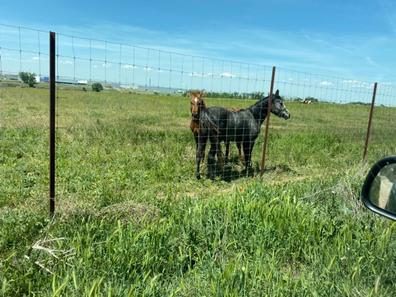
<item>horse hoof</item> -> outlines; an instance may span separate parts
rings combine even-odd
[[[202,179],[201,178],[200,174],[196,174],[197,181],[198,180]]]

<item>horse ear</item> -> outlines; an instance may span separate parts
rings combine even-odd
[[[279,96],[279,90],[277,88],[275,95],[275,96]]]
[[[203,98],[204,96],[205,90],[202,90],[198,93],[200,94],[200,98]]]

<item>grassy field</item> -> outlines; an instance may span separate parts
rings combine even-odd
[[[182,97],[153,95],[113,91],[98,93],[59,88],[57,103],[57,216],[51,221],[48,215],[48,90],[8,87],[0,89],[0,296],[36,296],[394,296],[396,292],[396,231],[393,223],[368,212],[359,202],[359,190],[368,166],[361,163],[368,112],[368,106],[351,105],[286,103],[291,115],[289,122],[272,116],[267,169],[264,176],[243,177],[239,174],[242,168],[237,157],[236,147],[232,145],[232,159],[224,174],[214,181],[206,179],[198,181],[194,178],[195,145],[189,126],[189,100]],[[376,109],[368,165],[384,155],[395,153],[396,109],[382,107]],[[235,107],[248,107],[253,101],[208,98],[208,104]],[[261,135],[255,145],[252,161],[257,173],[263,139]]]

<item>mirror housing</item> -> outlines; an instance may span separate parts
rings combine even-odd
[[[396,220],[396,156],[390,156],[379,161],[372,167],[367,176],[362,188],[361,199],[365,206],[372,211],[389,219]]]

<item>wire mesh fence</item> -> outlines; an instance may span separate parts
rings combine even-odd
[[[101,201],[105,205],[110,201],[132,196],[138,200],[147,195],[156,195],[165,187],[174,187],[178,181],[195,179],[197,146],[191,129],[192,109],[190,90],[204,90],[203,99],[206,107],[220,106],[227,109],[225,120],[220,122],[221,112],[213,113],[215,127],[224,124],[224,137],[213,141],[207,140],[206,157],[211,143],[218,145],[223,156],[229,156],[224,165],[215,165],[215,175],[227,180],[244,176],[247,160],[243,142],[250,143],[253,174],[259,173],[264,136],[260,133],[241,142],[241,138],[252,133],[246,126],[232,126],[227,120],[244,112],[269,94],[272,67],[233,61],[189,55],[138,46],[56,33],[57,133],[57,194],[71,199],[82,196]],[[272,109],[266,170],[283,175],[301,175],[324,174],[361,161],[365,140],[373,88],[373,83],[277,68],[274,91],[278,89],[291,118],[286,121]],[[2,108],[2,135],[8,138],[9,146],[23,148],[24,133],[14,138],[15,129],[22,126],[40,130],[33,140],[41,142],[40,155],[36,162],[40,163],[41,172],[45,172],[47,156],[44,149],[48,143],[48,70],[49,56],[48,32],[28,28],[0,25],[0,92]],[[379,83],[368,154],[370,162],[384,155],[394,153],[394,88],[392,84]],[[35,73],[35,89],[29,88],[20,81],[19,72]],[[205,174],[209,169],[205,158],[199,171]],[[94,91],[98,83],[105,89],[101,92]],[[229,141],[230,152],[226,155],[226,145]],[[213,157],[219,162],[222,156],[217,154]],[[259,116],[259,127],[264,126]],[[34,151],[33,147],[26,150]]]
[[[204,99],[206,106],[224,106],[228,108],[244,108],[251,105],[261,97],[268,86],[271,76],[271,67],[193,56],[122,44],[117,44],[106,41],[82,39],[76,37],[57,34],[57,90],[58,162],[65,165],[64,170],[58,170],[58,195],[69,198],[64,201],[81,201],[80,196],[91,196],[93,201],[102,201],[103,206],[115,201],[121,201],[128,197],[137,201],[147,199],[141,192],[154,195],[184,179],[195,179],[196,164],[196,146],[192,132],[189,127],[191,120],[191,97],[187,94],[189,90],[205,90]],[[243,163],[236,158],[236,146],[232,143],[230,151],[231,161],[223,168],[214,168],[215,175],[230,179],[243,173]],[[93,83],[102,83],[105,92],[91,92]],[[201,163],[200,172],[204,175],[209,171],[206,160]],[[223,141],[220,147],[224,155],[225,149]],[[205,156],[209,154],[209,139]],[[253,159],[257,164],[260,159]],[[257,145],[255,151],[261,150]]]
[[[288,99],[287,103],[292,113],[292,120],[283,123],[274,117],[270,140],[270,152],[269,161],[283,166],[287,165],[287,170],[293,171],[306,171],[309,175],[311,171],[319,174],[325,170],[329,172],[336,170],[343,164],[352,164],[361,161],[367,127],[368,118],[373,87],[371,83],[335,77],[293,71],[280,68],[277,72],[275,86],[281,90],[283,96]]]
[[[373,114],[372,129],[370,136],[368,155],[372,161],[378,160],[379,158],[395,154],[396,150],[396,129],[395,131],[396,123],[396,90],[394,85],[387,83],[379,84],[376,99],[375,106]]]
[[[47,197],[48,165],[48,85],[39,81],[39,77],[48,75],[48,32],[27,28],[0,25],[0,32],[0,173],[0,208],[17,204],[28,206],[37,205],[40,210],[46,207],[41,201]],[[20,81],[19,72],[35,72],[33,79],[35,83],[35,89],[30,88]]]

